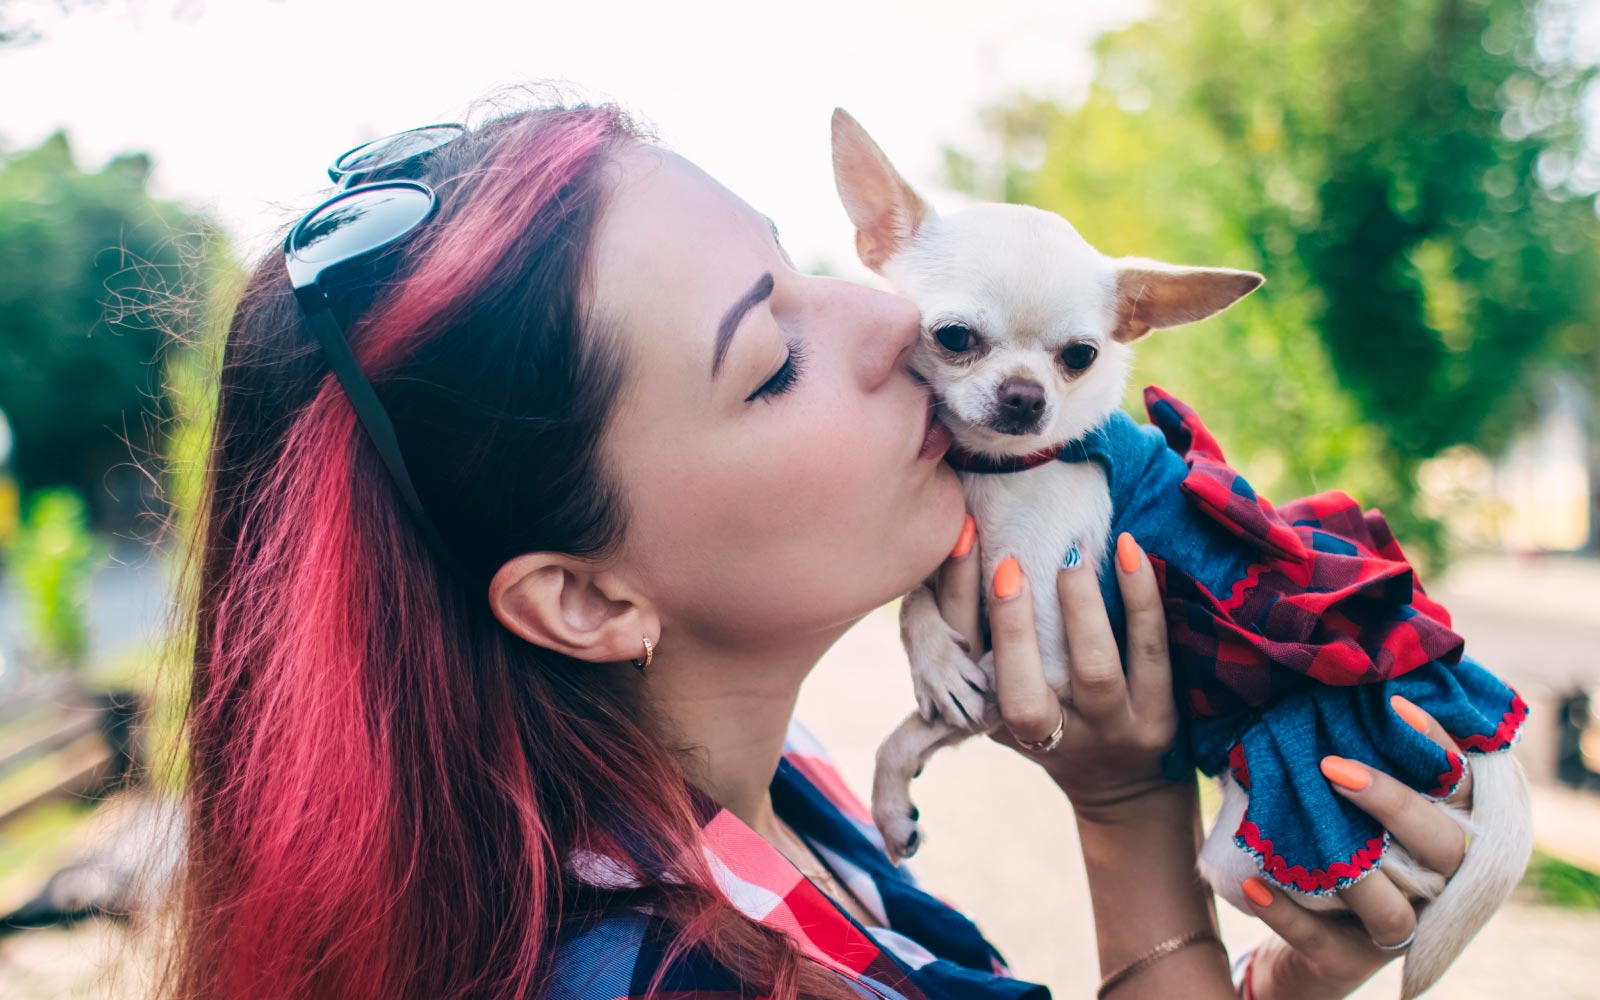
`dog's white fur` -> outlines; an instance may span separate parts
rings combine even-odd
[[[833,161],[838,192],[857,231],[858,256],[922,309],[924,331],[911,365],[935,391],[938,417],[969,452],[1014,457],[1080,437],[1110,415],[1123,397],[1131,362],[1131,342],[1151,330],[1191,322],[1219,312],[1260,285],[1261,275],[1222,268],[1182,268],[1143,258],[1110,258],[1097,251],[1061,216],[1027,206],[985,203],[940,216],[908,185],[861,126],[840,108],[833,116]],[[1002,553],[1015,556],[1030,583],[1045,679],[1061,698],[1068,696],[1067,659],[1054,579],[1063,556],[1075,543],[1089,566],[1100,567],[1107,551],[1112,510],[1105,476],[1094,463],[1051,462],[1019,473],[962,476],[967,505],[983,537],[981,579],[989,580]],[[1526,778],[1510,752],[1472,755],[1476,826],[1452,806],[1439,805],[1476,836],[1462,866],[1451,881],[1417,864],[1397,842],[1391,842],[1381,868],[1411,899],[1426,899],[1406,962],[1401,995],[1411,998],[1429,988],[1516,885],[1532,851]],[[920,843],[908,786],[934,751],[998,726],[991,658],[973,662],[959,634],[944,623],[927,582],[902,601],[900,627],[912,669],[918,710],[899,724],[878,750],[872,813],[894,858],[909,857]],[[1249,795],[1224,774],[1222,810],[1200,853],[1198,870],[1220,895],[1247,913],[1240,883],[1259,872],[1255,859],[1232,842]],[[1042,388],[1043,404],[1034,424],[1018,424],[1015,395],[1010,409],[1000,402],[1008,378]],[[981,348],[957,353],[940,346],[935,335],[950,325],[976,332]],[[1063,365],[1063,352],[1073,343],[1090,344],[1099,353],[1081,373]],[[1315,910],[1346,910],[1339,895],[1296,894],[1296,901]]]

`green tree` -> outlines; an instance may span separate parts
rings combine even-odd
[[[1581,100],[1595,73],[1573,49],[1575,0],[1346,0],[1308,5],[1287,0],[1158,0],[1152,18],[1100,38],[1094,79],[1081,103],[1015,100],[988,112],[987,125],[1000,142],[1004,197],[1060,211],[1105,252],[1260,269],[1269,281],[1257,296],[1197,330],[1159,334],[1140,349],[1140,377],[1165,384],[1196,405],[1229,450],[1273,494],[1339,487],[1378,505],[1437,555],[1439,538],[1413,512],[1416,466],[1445,448],[1467,442],[1494,449],[1523,416],[1541,366],[1596,372],[1600,229],[1593,198],[1600,171],[1581,131]],[[950,179],[981,194],[994,163],[951,150]]]
[[[90,639],[87,613],[90,580],[110,555],[110,547],[89,532],[85,502],[70,490],[54,489],[36,492],[9,556],[23,601],[33,656],[40,666],[82,672]]]
[[[183,306],[201,298],[190,285],[208,280],[213,269],[206,262],[221,255],[221,242],[212,226],[146,193],[151,165],[145,154],[119,155],[94,174],[78,169],[64,134],[57,132],[35,148],[0,160],[0,408],[9,418],[15,438],[13,468],[24,494],[48,486],[65,485],[87,498],[101,522],[106,514],[137,514],[144,504],[145,475],[132,465],[160,451],[159,432],[169,416],[162,371],[165,349],[174,335],[187,339],[189,322]]]

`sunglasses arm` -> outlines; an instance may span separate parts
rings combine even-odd
[[[308,326],[320,344],[332,370],[410,510],[425,540],[443,560],[465,579],[475,579],[456,558],[426,514],[404,463],[393,425],[370,383],[360,370],[341,328],[320,288],[313,284],[295,289]]]

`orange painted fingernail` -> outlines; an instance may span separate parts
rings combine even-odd
[[[1242,891],[1253,905],[1264,908],[1272,904],[1273,898],[1268,888],[1260,878],[1250,877],[1242,882]]]
[[[997,566],[994,577],[994,595],[999,598],[1005,598],[1013,596],[1019,592],[1021,583],[1020,567],[1015,557],[1006,557]]]
[[[1395,712],[1406,722],[1419,732],[1426,733],[1429,727],[1429,719],[1425,712],[1413,703],[1399,695],[1395,695],[1390,698],[1390,703]]]
[[[1320,768],[1325,777],[1336,785],[1351,791],[1359,791],[1367,787],[1371,779],[1370,773],[1359,764],[1338,756],[1328,756],[1321,759]]]
[[[1140,549],[1129,533],[1124,532],[1119,535],[1117,542],[1117,559],[1120,569],[1125,573],[1131,574],[1138,570],[1140,562]]]
[[[975,537],[975,520],[971,514],[966,514],[963,525],[955,545],[951,553],[951,558],[959,558],[965,555],[971,550]]]

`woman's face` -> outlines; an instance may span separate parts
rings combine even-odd
[[[688,161],[665,150],[637,145],[615,156],[615,183],[594,237],[588,293],[601,331],[620,338],[628,355],[626,384],[602,446],[605,462],[625,494],[631,518],[619,561],[654,603],[663,623],[663,643],[688,635],[713,646],[763,645],[794,636],[832,632],[919,583],[953,548],[965,514],[960,485],[937,444],[924,451],[929,393],[905,368],[920,325],[917,307],[898,295],[796,270],[768,219]]]

